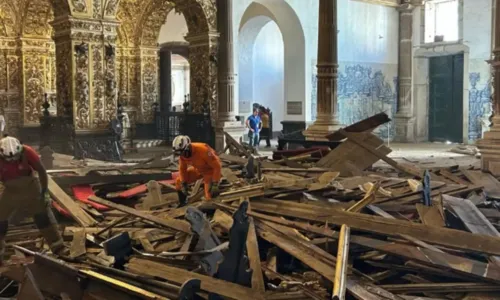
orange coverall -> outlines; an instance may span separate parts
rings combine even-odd
[[[179,176],[176,180],[176,189],[181,191],[183,182],[190,184],[195,182],[203,177],[205,197],[207,200],[211,200],[210,186],[212,182],[218,183],[221,178],[221,163],[219,158],[211,147],[204,143],[191,143],[191,157],[187,158],[183,156],[179,157]]]

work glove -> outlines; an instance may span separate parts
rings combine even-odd
[[[51,198],[47,190],[46,189],[42,189],[41,192],[40,198],[44,203],[49,204],[51,200]]]
[[[220,195],[219,184],[218,182],[212,182],[210,185],[210,193],[212,197],[216,197]]]
[[[184,193],[187,197],[188,193],[188,187],[189,189],[188,183],[184,182],[182,184],[182,193]]]

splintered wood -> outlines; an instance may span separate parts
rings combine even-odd
[[[67,295],[67,299],[352,299],[374,300],[488,299],[500,299],[500,212],[496,201],[500,199],[500,182],[493,176],[472,168],[428,166],[387,157],[391,150],[373,133],[375,128],[389,120],[384,113],[332,133],[328,139],[343,142],[333,149],[322,146],[310,149],[276,151],[271,159],[254,156],[254,151],[226,134],[228,153],[220,153],[223,169],[219,195],[206,202],[202,179],[190,185],[187,197],[188,205],[179,208],[175,183],[177,166],[170,159],[163,166],[142,164],[135,167],[87,169],[56,172],[49,178],[49,191],[59,218],[65,226],[60,228],[69,252],[56,260],[47,255],[47,244],[31,222],[22,222],[10,228],[6,241],[9,258],[0,269],[1,276],[14,280],[19,299],[51,299]],[[376,161],[384,161],[388,167],[372,168]]]

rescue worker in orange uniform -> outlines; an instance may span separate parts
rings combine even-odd
[[[211,147],[204,143],[192,143],[188,136],[180,135],[175,138],[173,142],[173,149],[175,154],[179,156],[179,176],[176,181],[176,187],[179,197],[179,207],[185,206],[187,203],[188,190],[189,184],[193,183],[202,178],[204,182],[204,189],[205,199],[209,200],[219,195],[219,183],[221,179],[221,162],[215,151]]]
[[[67,254],[67,248],[63,245],[63,240],[57,226],[56,220],[50,207],[50,198],[48,195],[48,175],[38,155],[34,149],[29,146],[21,144],[19,140],[13,137],[8,136],[0,139],[0,180],[5,187],[0,196],[0,264],[5,250],[5,239],[8,229],[8,221],[16,213],[21,213],[33,216],[34,223],[41,233],[53,253],[58,254]],[[35,171],[38,175],[38,177],[33,176]]]

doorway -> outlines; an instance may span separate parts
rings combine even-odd
[[[464,54],[456,54],[454,55],[431,57],[429,60],[429,141],[450,142],[460,143],[463,142],[463,98]]]

